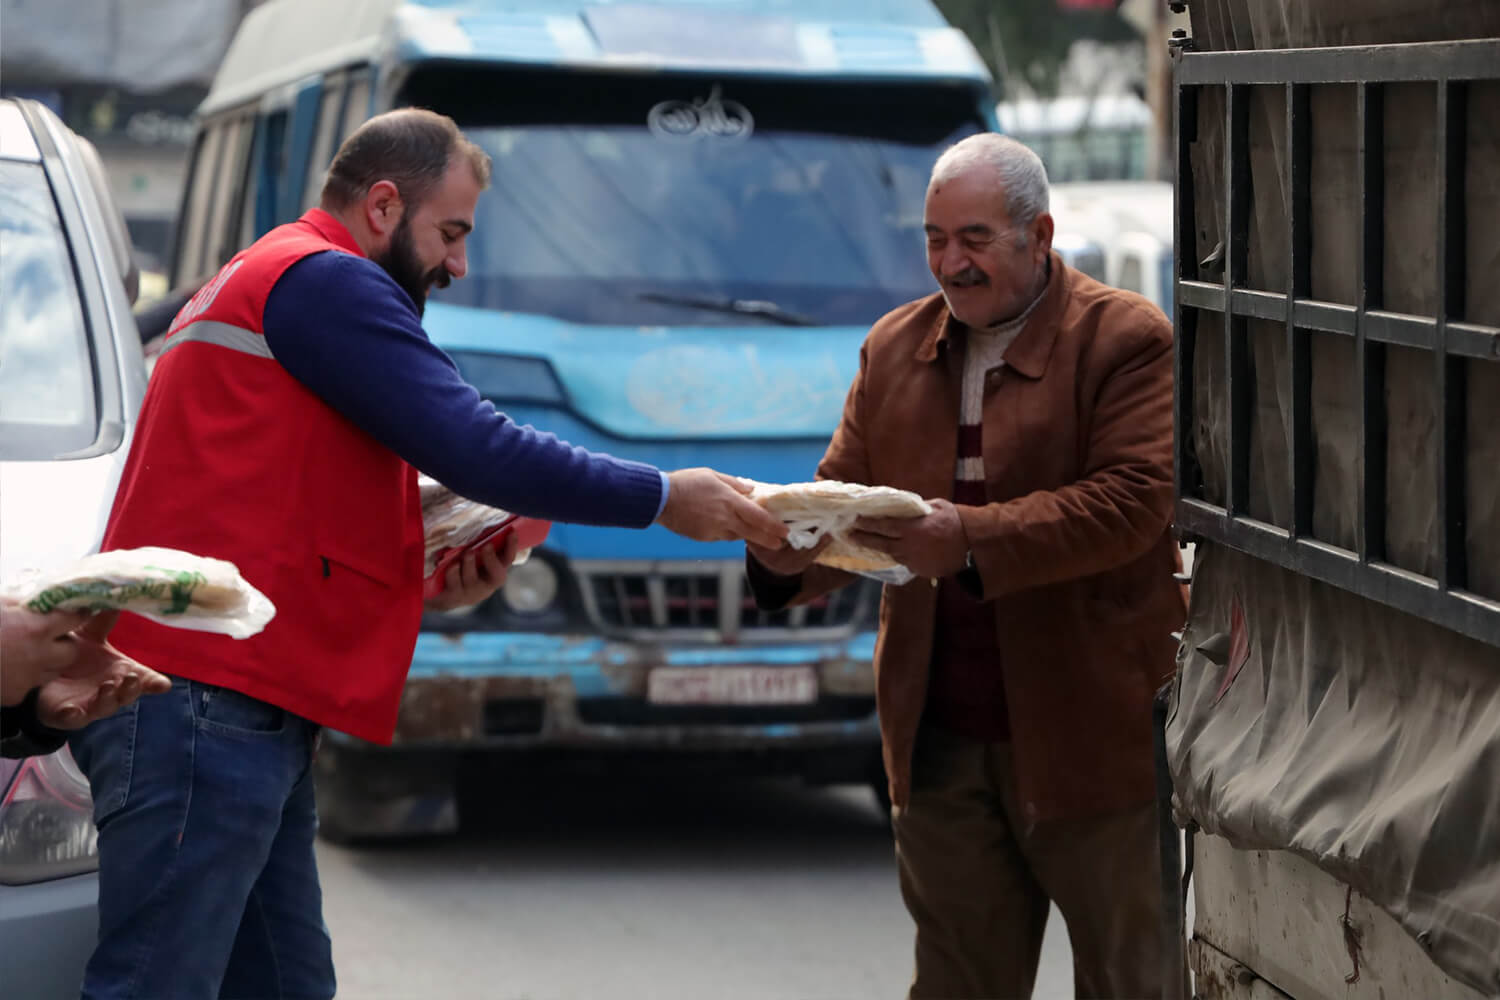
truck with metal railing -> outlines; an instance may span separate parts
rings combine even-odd
[[[1193,991],[1204,998],[1461,998],[1500,995],[1500,3],[1489,2],[1191,0],[1192,32],[1173,39],[1177,128],[1176,337],[1177,531],[1196,547],[1190,609],[1171,692],[1159,705],[1163,813],[1187,831],[1184,860],[1176,826],[1164,823],[1164,908],[1191,965]],[[1190,876],[1192,933],[1182,931]],[[1174,997],[1189,988],[1173,975]]]

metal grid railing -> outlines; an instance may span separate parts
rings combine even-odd
[[[1487,643],[1500,645],[1500,601],[1470,591],[1467,533],[1468,361],[1500,361],[1500,328],[1464,321],[1467,226],[1497,222],[1470,217],[1466,204],[1468,100],[1475,83],[1500,79],[1500,39],[1342,48],[1197,53],[1185,48],[1176,53],[1177,280],[1175,293],[1177,527],[1184,536],[1208,539],[1422,617]],[[1436,245],[1436,306],[1428,316],[1388,310],[1385,284],[1386,92],[1392,84],[1426,84],[1433,93]],[[1388,455],[1387,349],[1393,345],[1428,352],[1437,407],[1433,489],[1439,526],[1433,574],[1418,572],[1389,562],[1387,547],[1387,463],[1401,457]],[[1332,83],[1355,87],[1355,203],[1358,212],[1354,302],[1325,302],[1312,297],[1312,118],[1309,105],[1312,88]],[[1356,527],[1354,549],[1314,535],[1315,446],[1313,441],[1311,344],[1314,333],[1353,339],[1359,432]],[[1289,524],[1275,525],[1249,514],[1254,377],[1248,323],[1253,320],[1284,324],[1289,371]],[[1286,115],[1273,141],[1283,149],[1281,177],[1263,178],[1287,192],[1286,285],[1278,290],[1247,287],[1251,195],[1250,90],[1267,87],[1284,89]],[[1211,257],[1224,268],[1222,282],[1204,280],[1193,239],[1197,227],[1192,156],[1199,126],[1199,100],[1210,91],[1223,97],[1223,241]],[[1203,337],[1222,337],[1224,382],[1228,427],[1220,503],[1207,497],[1195,442],[1195,351]]]

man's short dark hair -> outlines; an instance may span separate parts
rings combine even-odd
[[[321,196],[322,207],[339,212],[363,198],[379,180],[393,182],[409,211],[417,208],[440,182],[456,156],[465,157],[481,187],[488,186],[492,162],[486,152],[465,137],[452,118],[423,109],[405,108],[384,113],[365,122],[344,141],[329,168]]]

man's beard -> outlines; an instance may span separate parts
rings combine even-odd
[[[425,313],[425,304],[428,292],[432,286],[446,288],[450,281],[450,276],[442,264],[424,273],[412,237],[408,216],[404,216],[393,233],[387,251],[372,257],[411,298],[420,317]]]

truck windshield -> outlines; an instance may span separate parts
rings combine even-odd
[[[73,262],[48,181],[40,164],[0,160],[0,460],[45,460],[89,445],[94,440],[97,423],[94,374],[88,335]]]
[[[868,324],[894,306],[935,291],[922,243],[923,200],[931,165],[946,146],[984,127],[969,105],[936,98],[924,108],[916,88],[885,95],[804,84],[799,87],[656,79],[589,87],[589,120],[577,120],[579,105],[550,86],[533,92],[532,107],[516,116],[535,119],[541,102],[561,120],[495,122],[458,114],[467,134],[493,158],[492,186],[480,199],[475,231],[468,241],[469,276],[434,295],[439,300],[464,305],[548,315],[573,322],[628,325]]]

